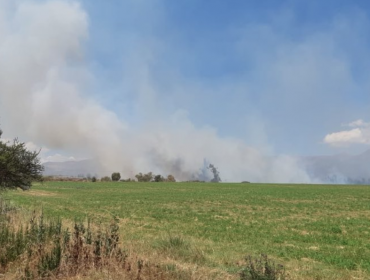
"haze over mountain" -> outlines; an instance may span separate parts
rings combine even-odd
[[[72,177],[84,177],[99,176],[99,171],[101,170],[101,166],[97,165],[94,160],[80,160],[82,161],[77,161],[55,162],[48,162],[42,163],[45,169],[43,173],[46,176],[51,176]],[[104,174],[100,174],[101,176]],[[111,174],[106,174],[109,175]]]
[[[302,162],[312,180],[327,183],[361,184],[365,184],[370,185],[370,150],[368,150],[363,153],[355,155],[345,154],[341,154],[325,156],[314,156],[302,158]]]

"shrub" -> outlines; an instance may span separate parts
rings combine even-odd
[[[166,253],[165,254],[174,258],[183,260],[187,262],[194,262],[198,264],[204,263],[206,261],[206,257],[203,251],[201,250],[190,241],[181,236],[177,235],[173,235],[169,234],[167,237],[165,236],[160,239],[156,240],[154,244],[154,248],[158,249]],[[211,279],[210,277],[206,279]]]
[[[154,175],[154,182],[161,182],[165,181],[165,178],[160,175],[156,175],[155,177]]]
[[[38,217],[34,211],[31,218],[26,222],[19,223],[17,211],[0,197],[0,279],[5,276],[5,279],[21,279],[25,280],[42,279],[127,279],[135,280],[152,279],[168,280],[173,279],[190,279],[190,272],[186,271],[169,270],[160,264],[147,261],[130,251],[130,253],[121,247],[119,235],[119,220],[114,216],[110,224],[106,226],[98,225],[90,225],[90,219],[87,223],[76,222],[71,230],[62,226],[61,220],[53,221],[45,220],[42,214]],[[179,237],[170,238],[169,243],[165,244],[165,248],[174,248],[174,252],[181,250],[188,254],[186,243]]]
[[[170,174],[169,176],[168,174],[166,181],[169,182],[176,182],[176,180],[174,176]]]
[[[136,180],[134,179],[129,178],[127,179],[122,179],[119,181],[124,182],[136,182]]]
[[[108,176],[105,176],[101,178],[101,181],[104,182],[110,182],[111,180],[112,179]]]
[[[275,262],[268,258],[266,254],[262,254],[257,257],[247,256],[245,259],[247,263],[243,269],[240,274],[240,280],[282,280],[286,279],[285,276],[285,270],[283,265],[279,264],[275,264]]]
[[[148,172],[147,174],[143,174],[140,172],[139,174],[135,175],[135,176],[139,182],[148,182],[152,181],[153,177],[153,176],[152,172]]]
[[[19,227],[6,220],[0,221],[0,272],[6,271],[10,264],[20,259],[24,262],[24,277],[21,279],[57,279],[56,275],[65,276],[72,276],[78,274],[81,270],[109,266],[113,260],[124,265],[127,256],[119,246],[119,232],[118,219],[114,217],[109,227],[103,230],[100,228],[96,231],[92,231],[88,220],[87,227],[82,223],[75,223],[73,231],[69,233],[68,229],[63,229],[61,221],[45,221],[43,215],[36,216],[35,211],[28,223],[23,227]],[[0,218],[6,214],[0,214]],[[1,207],[4,208],[4,202]]]

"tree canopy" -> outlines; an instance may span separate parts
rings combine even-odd
[[[169,176],[168,174],[166,181],[169,182],[176,182],[176,180],[174,176],[170,174]]]
[[[112,181],[119,181],[121,177],[120,173],[119,172],[116,172],[112,173],[111,177]]]
[[[24,143],[19,142],[18,139],[14,139],[13,142],[4,142],[0,140],[0,189],[10,189],[19,187],[24,190],[29,189],[33,181],[42,181],[42,174],[43,168],[38,157],[39,152],[33,151],[28,151]],[[3,132],[0,129],[0,139]]]
[[[154,176],[152,172],[148,172],[147,174],[142,174],[141,172],[138,174],[134,176],[137,178],[138,182],[151,182]]]

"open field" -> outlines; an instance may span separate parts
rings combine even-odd
[[[45,215],[51,217],[61,217],[65,220],[84,219],[88,216],[96,222],[107,223],[114,214],[119,217],[123,245],[134,249],[139,253],[144,255],[157,254],[162,262],[173,261],[188,266],[220,270],[235,276],[240,269],[245,255],[263,253],[285,265],[289,274],[292,279],[370,279],[370,186],[295,185],[207,183],[118,183],[47,182],[42,185],[36,185],[28,192],[16,191],[5,194],[13,203],[26,209],[43,208]]]

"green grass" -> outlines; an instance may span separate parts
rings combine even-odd
[[[108,222],[113,214],[119,217],[123,238],[127,244],[135,244],[140,248],[169,252],[173,258],[179,261],[201,263],[209,267],[219,268],[232,272],[237,272],[240,268],[237,264],[248,254],[264,253],[287,265],[297,279],[345,279],[349,275],[356,274],[361,279],[370,279],[370,186],[302,185],[181,183],[112,183],[48,182],[41,185],[35,185],[30,192],[7,192],[6,197],[10,198],[14,203],[27,209],[43,208],[45,215],[70,219],[83,219],[88,216],[97,221]],[[181,251],[176,254],[176,248]]]

